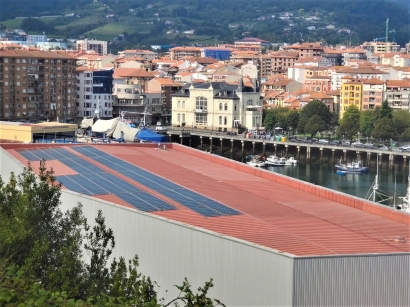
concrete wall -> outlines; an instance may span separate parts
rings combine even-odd
[[[381,306],[385,307],[410,306],[410,254],[393,254],[389,255],[373,255],[365,256],[361,255],[347,256],[303,258],[295,259],[294,274],[295,273],[293,306]]]

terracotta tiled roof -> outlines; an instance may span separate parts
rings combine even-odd
[[[387,87],[410,87],[410,79],[404,78],[406,79],[400,80],[387,80],[386,83]]]
[[[116,78],[125,78],[129,77],[146,78],[154,78],[154,75],[148,72],[144,69],[140,68],[116,68],[115,70],[114,68],[114,73],[113,77]]]

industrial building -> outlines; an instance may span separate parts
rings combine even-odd
[[[179,294],[174,285],[179,285],[186,276],[194,289],[213,277],[215,286],[209,293],[211,297],[219,299],[227,306],[410,306],[410,256],[409,215],[389,208],[325,188],[256,168],[215,155],[175,144],[84,145],[34,144],[2,144],[0,150],[0,170],[3,180],[8,180],[11,172],[19,173],[28,159],[35,166],[40,158],[45,158],[48,167],[53,167],[57,178],[63,185],[61,200],[64,210],[81,202],[88,221],[93,221],[99,209],[103,211],[107,224],[114,231],[116,242],[113,256],[129,259],[138,254],[140,258],[140,270],[158,284],[158,293],[168,301]]]

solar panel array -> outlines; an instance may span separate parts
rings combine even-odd
[[[124,180],[104,171],[103,169],[80,158],[74,155],[62,148],[46,148],[48,149],[23,150],[17,151],[29,161],[37,161],[42,159],[49,160],[58,160],[78,173],[80,173],[75,175],[56,176],[56,180],[60,182],[69,190],[91,196],[96,195],[113,194],[140,210],[147,212],[165,210],[172,210],[176,208],[168,203],[140,189]]]
[[[216,201],[167,180],[120,159],[95,148],[90,146],[80,146],[76,147],[73,147],[74,150],[102,164],[107,165],[112,169],[121,174],[179,203],[204,216],[211,217],[233,215],[237,215],[241,213]]]

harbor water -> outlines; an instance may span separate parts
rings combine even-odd
[[[376,176],[377,168],[374,164],[371,166],[368,173],[348,174],[338,175],[334,165],[330,163],[308,163],[302,162],[295,166],[271,167],[270,165],[267,169],[274,172],[315,184],[361,198],[365,198],[371,188]],[[403,166],[396,165],[391,168],[387,167],[379,168],[378,173],[379,189],[392,197],[396,194],[396,203],[401,201],[397,197],[405,196],[407,192],[408,182],[408,170]],[[390,203],[393,206],[393,199]]]

